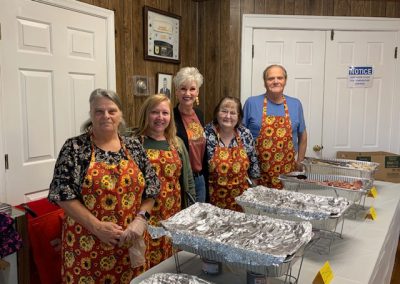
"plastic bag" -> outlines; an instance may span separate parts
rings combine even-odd
[[[129,255],[132,269],[141,266],[145,264],[145,253],[146,247],[143,236],[138,238],[137,237],[133,244],[129,249]]]

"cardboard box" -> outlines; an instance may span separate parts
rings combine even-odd
[[[339,159],[346,159],[366,161],[371,162],[375,162],[380,164],[374,176],[376,180],[386,181],[389,182],[400,183],[400,155],[388,152],[381,151],[371,152],[356,152],[338,151],[336,157]]]

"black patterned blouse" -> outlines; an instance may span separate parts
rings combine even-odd
[[[90,163],[91,155],[91,144],[90,135],[86,133],[67,140],[60,151],[55,167],[53,178],[50,186],[48,199],[52,202],[63,201],[75,199],[82,200],[81,195],[82,184],[87,172]],[[148,160],[146,153],[139,140],[134,138],[121,136],[122,141],[125,145],[132,158],[142,172],[146,183],[146,186],[141,199],[158,196],[160,188],[160,183],[154,170]],[[126,155],[123,148],[118,152],[105,151],[95,146],[95,157],[97,162],[105,162],[109,164],[118,164],[121,159],[127,159]]]
[[[250,162],[250,166],[248,170],[249,177],[255,179],[260,177],[260,170],[257,156],[255,146],[255,142],[251,133],[249,129],[241,125],[237,129],[241,141],[244,147]],[[218,139],[212,123],[208,123],[205,127],[206,144],[207,160],[208,164],[214,154],[216,146],[218,145]],[[228,148],[231,148],[237,146],[237,141],[235,137],[229,142]],[[222,141],[219,141],[220,146],[226,147]]]

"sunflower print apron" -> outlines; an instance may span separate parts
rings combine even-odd
[[[250,164],[248,156],[238,134],[236,133],[237,146],[231,148],[227,147],[223,147],[219,145],[220,138],[217,131],[218,142],[213,156],[209,162],[209,181],[210,203],[220,208],[233,210],[239,212],[243,211],[240,205],[235,202],[235,198],[243,193],[249,186],[247,181],[248,173],[247,174]]]
[[[160,221],[164,220],[172,216],[181,210],[181,187],[179,181],[181,175],[182,163],[177,150],[172,145],[171,150],[146,149],[146,151],[150,162],[155,170],[161,183],[161,188],[150,215],[149,225],[156,226],[160,226]],[[152,239],[148,236],[146,236],[146,242],[147,246],[146,253],[146,259],[150,268],[158,264],[162,261],[172,256],[172,244],[170,239],[164,236],[157,239]]]
[[[80,224],[67,215],[63,222],[62,263],[62,283],[92,284],[105,283],[109,284],[118,283],[129,283],[136,276],[143,272],[146,267],[131,268],[127,246],[117,246],[107,245],[101,241]],[[117,165],[112,165],[102,162],[95,162],[95,151],[93,141],[90,164],[82,186],[82,197],[86,208],[100,220],[116,223],[126,229],[127,225],[132,222],[140,208],[142,196],[145,185],[143,174],[131,157],[123,144],[121,144],[129,160],[122,159]]]
[[[259,184],[272,188],[281,189],[283,186],[279,179],[279,175],[283,173],[289,173],[295,169],[295,152],[293,143],[291,122],[285,97],[283,97],[283,101],[285,116],[275,116],[267,115],[267,106],[268,102],[266,96],[264,99],[262,122],[260,133],[256,140],[256,149],[257,149],[260,166],[261,176]]]

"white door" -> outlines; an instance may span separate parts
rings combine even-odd
[[[396,61],[394,54],[397,32],[391,31],[335,31],[333,41],[330,31],[254,29],[253,39],[254,51],[254,56],[252,60],[251,90],[250,95],[257,95],[265,92],[262,79],[262,71],[270,64],[283,64],[288,72],[288,79],[285,93],[300,99],[303,105],[308,135],[308,145],[306,155],[313,157],[335,157],[337,151],[372,151],[381,150],[390,151],[392,141],[397,137],[398,121],[396,121],[395,107],[397,99],[394,91],[396,84],[395,79]],[[372,88],[347,88],[347,73],[350,65],[363,66],[373,66],[374,72],[374,79]],[[314,146],[323,146],[322,151],[314,151]],[[246,98],[242,94],[242,102]]]
[[[337,151],[369,151],[390,150],[391,129],[398,129],[398,121],[395,126],[392,120],[392,105],[395,93],[394,87],[396,59],[394,57],[396,33],[388,31],[384,32],[360,31],[335,31],[333,40],[327,40],[324,103],[323,137],[324,157],[335,157]],[[348,88],[347,83],[347,77],[349,66],[373,66],[374,76],[372,87],[366,88]]]
[[[115,72],[110,66],[114,66],[114,48],[110,49],[109,40],[114,44],[114,38],[106,18],[95,16],[96,13],[82,13],[75,10],[24,0],[0,0],[1,41],[0,46],[2,122],[0,133],[4,136],[3,141],[4,154],[8,155],[8,168],[5,172],[5,190],[0,201],[15,204],[25,202],[26,194],[47,190],[52,177],[55,161],[62,145],[68,137],[78,134],[80,125],[88,116],[88,98],[91,91],[97,87],[115,89],[115,84],[110,85],[110,82],[115,82]]]
[[[322,121],[323,91],[325,48],[325,32],[321,31],[304,31],[255,29],[253,34],[254,54],[252,68],[252,86],[251,95],[257,95],[265,93],[265,89],[262,74],[266,67],[272,64],[279,64],[284,66],[287,70],[288,76],[287,84],[285,88],[285,94],[298,98],[302,101],[308,136],[308,141],[307,156],[319,156],[320,152],[314,152],[311,146],[321,144],[322,131],[320,122]]]

